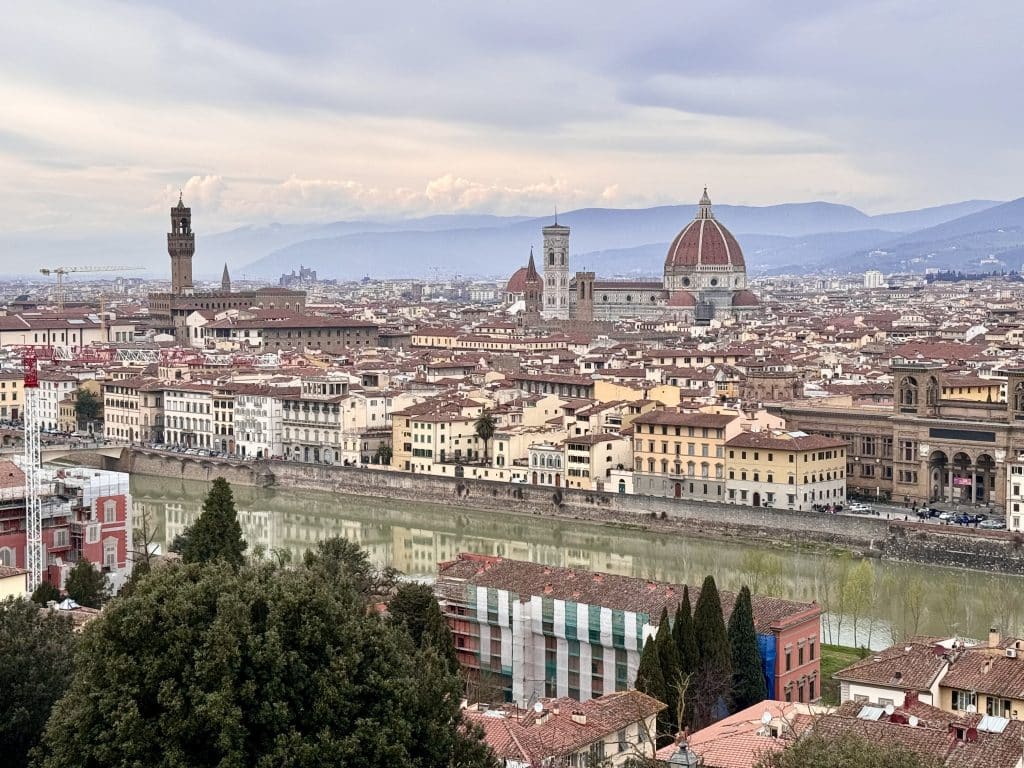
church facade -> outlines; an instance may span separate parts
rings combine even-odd
[[[748,289],[744,257],[736,238],[714,216],[710,199],[705,188],[695,217],[674,238],[665,257],[663,280],[601,280],[591,272],[577,272],[569,278],[569,227],[555,223],[544,228],[543,276],[537,274],[532,252],[529,264],[512,275],[505,289],[506,304],[524,312],[527,318],[538,316],[546,320],[604,321],[635,320],[670,320],[689,325],[709,325],[712,321],[748,317],[759,309],[760,303],[755,294]],[[539,276],[540,296],[535,295]]]

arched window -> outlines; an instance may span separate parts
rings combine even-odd
[[[899,401],[902,406],[917,406],[918,383],[913,377],[906,377],[902,382],[899,395]]]
[[[15,550],[10,547],[2,547],[0,550],[0,566],[14,567],[16,562],[15,557]]]
[[[1019,411],[1024,411],[1024,382],[1022,382],[1017,384],[1015,389],[1014,410]]]

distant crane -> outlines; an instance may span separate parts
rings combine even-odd
[[[144,269],[143,267],[133,266],[65,266],[51,268],[41,268],[40,273],[46,276],[55,275],[57,279],[55,292],[55,296],[59,311],[63,312],[65,299],[64,288],[64,276],[71,273],[92,272],[118,272]]]
[[[28,591],[33,592],[41,583],[44,569],[43,556],[41,503],[40,497],[41,479],[40,412],[38,394],[38,377],[36,352],[30,347],[23,352],[22,361],[24,370],[23,395],[24,462],[22,467],[25,478],[26,528],[26,568],[28,572]]]

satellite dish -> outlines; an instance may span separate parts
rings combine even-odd
[[[894,713],[895,709],[894,705],[890,704],[887,704],[884,709],[886,716],[890,716]]]
[[[771,723],[772,716],[769,710],[765,710],[761,717],[761,721],[763,725],[767,725]]]
[[[919,720],[916,716],[911,715],[908,719],[908,723],[910,727],[917,727]]]
[[[533,704],[533,709],[536,714],[541,714],[544,708],[542,703],[538,701]]]

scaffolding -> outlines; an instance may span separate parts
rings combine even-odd
[[[23,470],[25,477],[26,535],[26,568],[28,572],[28,588],[31,593],[41,584],[43,575],[42,513],[40,500],[41,484],[40,407],[38,395],[38,381],[37,362],[34,351],[30,349],[23,356],[24,374],[24,410],[23,414],[24,436],[24,453]]]

